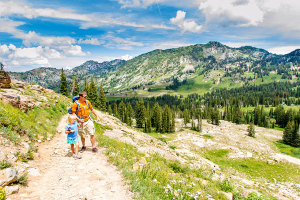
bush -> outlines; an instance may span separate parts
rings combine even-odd
[[[1,170],[7,168],[11,167],[13,165],[5,160],[1,160],[3,161],[0,161],[0,168]]]
[[[17,183],[22,184],[23,185],[27,183],[28,179],[27,173],[25,173],[17,179]]]

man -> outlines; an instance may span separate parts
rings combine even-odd
[[[93,108],[91,104],[87,99],[87,95],[85,91],[81,91],[80,93],[79,91],[79,99],[75,102],[73,103],[72,108],[72,113],[76,114],[80,123],[79,129],[78,129],[80,137],[81,137],[82,147],[80,151],[81,153],[85,151],[86,150],[85,141],[85,137],[90,134],[90,138],[92,145],[92,151],[97,153],[98,149],[96,148],[95,141],[95,135],[94,137],[95,132],[95,128],[92,120],[90,115],[90,111],[97,117],[97,121],[99,120],[98,116]]]

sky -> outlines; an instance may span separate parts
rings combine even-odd
[[[100,62],[116,59],[123,59],[127,60],[144,53],[157,49],[166,49],[197,44],[204,44],[210,41],[217,41],[234,48],[248,45],[264,49],[276,54],[285,54],[300,48],[300,0],[294,0],[164,0],[34,0],[0,0],[0,60],[5,66],[5,71],[26,71],[40,67],[51,67],[69,69],[78,66],[88,60],[94,60]]]

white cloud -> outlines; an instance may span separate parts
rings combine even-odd
[[[89,16],[87,15],[74,13],[74,11],[69,9],[60,9],[40,8],[34,8],[29,5],[26,3],[21,1],[11,0],[8,1],[6,0],[2,1],[0,1],[0,16],[21,15],[25,17],[30,19],[42,16],[43,17],[49,17],[54,18],[67,19],[78,20],[87,21],[91,20]]]
[[[264,13],[259,7],[255,0],[221,0],[223,1],[217,0],[207,0],[200,3],[199,8],[204,14],[206,18],[207,22],[213,21],[214,20],[231,25],[231,24],[240,26],[244,26],[257,25],[263,21],[263,17]]]
[[[168,49],[181,47],[186,46],[193,45],[189,43],[184,43],[180,41],[165,41],[167,42],[162,42],[154,44],[151,48],[152,49],[161,49],[163,50]]]
[[[186,31],[194,32],[194,33],[198,32],[198,33],[202,31],[202,26],[197,24],[194,20],[189,19],[185,19],[186,13],[186,12],[179,10],[178,10],[175,18],[171,18],[170,21],[172,24],[176,25],[182,29],[184,33]]]
[[[254,42],[221,42],[224,44],[230,47],[236,48],[244,46],[253,46],[253,47],[258,45],[260,43]]]
[[[287,54],[297,49],[300,49],[300,45],[296,46],[281,46],[269,48],[268,51],[275,54]]]
[[[36,33],[33,31],[29,31],[29,33],[23,33],[19,35],[16,35],[18,38],[23,39],[23,43],[27,46],[36,45],[53,46],[68,45],[73,45],[71,44],[75,43],[75,39],[74,39],[70,37],[61,37],[45,36],[41,36]]]
[[[83,52],[82,51],[81,46],[77,45],[73,45],[69,46],[62,46],[58,48],[61,49],[64,53],[65,55],[76,56],[84,56],[87,54]]]
[[[159,3],[165,1],[163,0],[120,0],[118,1],[122,6],[122,8],[133,7],[146,7],[154,3]]]
[[[133,39],[131,38],[123,38],[117,37],[111,34],[109,34],[107,35],[102,37],[103,40],[105,40],[104,46],[108,48],[112,48],[119,49],[130,50],[134,48],[132,47],[140,46],[144,46],[143,43],[133,41]]]
[[[5,44],[4,45],[0,45],[0,55],[4,55],[10,53],[10,51],[9,47]]]
[[[100,45],[104,43],[98,40],[100,39],[96,38],[88,38],[90,39],[84,39],[86,40],[82,39],[81,39],[77,42],[80,44],[87,44],[96,45]]]

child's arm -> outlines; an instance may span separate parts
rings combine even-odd
[[[69,134],[70,133],[75,132],[75,130],[71,130],[70,128],[66,130],[65,129],[65,134]]]

